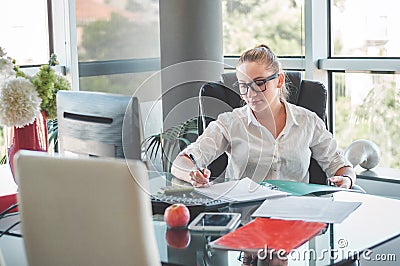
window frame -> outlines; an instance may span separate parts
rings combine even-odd
[[[400,57],[384,57],[380,58],[364,57],[332,57],[331,50],[331,0],[304,0],[305,48],[305,56],[293,57],[279,57],[285,70],[305,71],[305,79],[318,80],[326,86],[328,91],[328,103],[327,110],[328,128],[333,134],[335,131],[334,111],[335,107],[334,90],[332,82],[332,74],[335,72],[344,72],[363,71],[387,73],[400,73]],[[145,72],[151,70],[160,70],[160,58],[131,59],[88,62],[78,62],[76,40],[75,1],[63,0],[63,3],[67,3],[66,7],[69,14],[68,25],[70,43],[66,59],[66,69],[72,76],[73,87],[78,90],[79,77],[87,77],[101,75]],[[226,70],[234,70],[238,59],[238,56],[224,56],[224,62],[226,65]]]

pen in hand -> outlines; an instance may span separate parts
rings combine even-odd
[[[197,170],[201,172],[204,177],[205,175],[205,174],[201,168],[200,168],[195,159],[193,155],[191,154],[188,155],[190,159],[197,169]]]

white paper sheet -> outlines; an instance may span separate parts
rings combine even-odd
[[[280,197],[289,195],[288,193],[270,189],[258,184],[247,177],[240,180],[226,182],[215,184],[210,185],[210,187],[204,188],[196,188],[197,192],[214,199],[222,199],[233,202],[243,202],[261,200],[269,198]]]
[[[289,196],[284,198],[270,199],[265,200],[260,206],[252,215],[252,217],[267,217],[283,219],[298,220],[332,223],[340,223],[351,213],[361,205],[361,202],[355,202],[333,201],[333,198],[329,197],[319,197],[297,196]]]

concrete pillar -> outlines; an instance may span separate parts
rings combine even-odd
[[[222,4],[220,0],[159,0],[160,28],[161,71],[163,116],[164,120],[164,130],[172,126],[180,123],[198,114],[198,93],[202,84],[207,81],[216,81],[223,72],[222,15]]]

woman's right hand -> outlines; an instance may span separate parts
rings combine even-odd
[[[209,169],[203,168],[202,171],[204,172],[204,176],[199,170],[191,171],[190,174],[191,180],[191,184],[195,187],[206,187],[210,186],[211,183],[210,183],[209,179],[211,175],[211,171]]]

